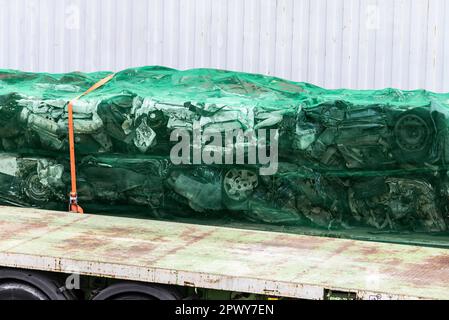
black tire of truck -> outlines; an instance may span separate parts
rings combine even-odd
[[[43,272],[20,269],[4,268],[0,268],[0,300],[76,300],[76,298],[72,291],[66,290],[62,284],[63,282],[57,274],[52,274]]]
[[[151,284],[127,281],[123,281],[111,285],[105,288],[92,298],[92,300],[181,300],[182,297],[179,291],[173,287],[163,285]]]

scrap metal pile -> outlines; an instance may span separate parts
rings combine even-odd
[[[260,222],[290,225],[308,225],[326,228],[346,228],[354,226],[367,226],[382,230],[398,230],[436,232],[447,230],[449,186],[448,172],[449,152],[449,94],[389,89],[374,91],[328,90],[305,83],[297,83],[266,76],[208,69],[181,71],[160,67],[144,67],[121,71],[106,85],[74,103],[74,126],[76,143],[79,199],[85,208],[101,207],[107,210],[126,210],[137,207],[150,216],[179,215],[201,218],[226,216]],[[40,74],[0,69],[0,200],[4,203],[53,209],[67,209],[70,181],[67,120],[67,103],[110,73]],[[244,131],[277,130],[276,139],[258,136],[269,147],[276,141],[276,171],[271,174],[261,174],[260,168],[266,164],[233,161],[222,163],[174,163],[170,155],[177,142],[170,138],[175,130],[182,129],[194,135],[195,128],[201,133],[213,132],[223,136],[230,130],[240,129]],[[243,151],[248,155],[248,143]]]

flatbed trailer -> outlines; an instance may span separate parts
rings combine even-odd
[[[11,274],[33,276],[34,269],[49,275],[76,274],[97,279],[112,279],[115,285],[134,283],[167,289],[174,288],[220,291],[251,294],[256,298],[271,297],[310,299],[324,299],[338,297],[361,299],[449,299],[449,250],[440,248],[362,241],[229,228],[87,214],[83,215],[23,208],[0,207],[0,286]],[[101,297],[101,290],[97,289],[92,297]],[[26,277],[17,277],[25,281]]]

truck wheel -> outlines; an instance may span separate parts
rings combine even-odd
[[[97,294],[92,300],[180,300],[181,296],[179,292],[174,288],[166,286],[149,284],[129,282],[118,282],[120,283],[113,284],[107,287]]]
[[[16,269],[2,268],[0,271],[0,300],[74,300],[75,298],[71,291],[65,290],[61,290],[62,286],[55,276],[45,273],[34,271]]]
[[[0,284],[0,300],[49,300],[47,296],[41,291],[35,287],[31,285],[17,281],[8,281]]]

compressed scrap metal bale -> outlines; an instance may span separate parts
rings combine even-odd
[[[449,94],[389,89],[373,91],[328,90],[305,83],[298,83],[267,76],[208,69],[181,71],[160,67],[142,67],[119,72],[108,84],[74,103],[74,116],[80,201],[88,210],[125,211],[135,208],[152,216],[172,214],[194,217],[230,217],[275,224],[308,225],[326,228],[342,228],[360,225],[379,229],[438,232],[447,230],[449,188],[446,164],[449,160],[448,138]],[[66,210],[69,181],[67,118],[67,103],[110,73],[104,72],[92,73],[42,74],[0,70],[0,196],[3,203]],[[196,123],[201,133],[210,130],[221,134],[234,129],[250,130],[278,129],[278,170],[272,175],[260,175],[260,164],[174,164],[169,155],[175,143],[169,139],[174,130],[183,129],[193,133]]]

